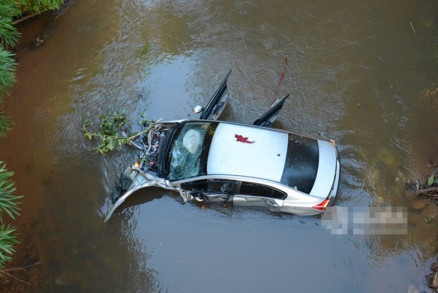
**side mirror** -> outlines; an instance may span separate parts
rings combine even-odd
[[[204,108],[202,106],[198,105],[194,107],[193,112],[194,114],[198,114],[204,111]]]

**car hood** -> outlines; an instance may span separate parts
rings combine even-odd
[[[331,189],[332,189],[336,174],[337,162],[337,152],[336,148],[334,144],[328,141],[318,140],[319,156],[318,169],[314,184],[310,193],[310,195],[317,196],[322,198],[326,198],[330,193]]]

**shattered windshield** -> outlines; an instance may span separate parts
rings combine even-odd
[[[217,123],[207,122],[189,122],[184,125],[174,142],[171,150],[169,154],[169,169],[168,180],[180,180],[206,174],[206,160],[208,151]]]

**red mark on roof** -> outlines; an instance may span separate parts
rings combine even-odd
[[[249,142],[248,137],[244,137],[241,135],[235,134],[236,141],[239,142],[251,144],[255,142],[256,141],[250,141]]]

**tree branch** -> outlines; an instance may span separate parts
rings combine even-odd
[[[21,22],[34,17],[39,15],[47,11],[48,10],[46,10],[41,12],[30,14],[29,14],[13,21],[14,26],[15,25]]]
[[[415,192],[416,195],[420,195],[422,194],[431,196],[438,197],[438,187],[432,187],[430,188],[420,189]]]
[[[16,280],[27,285],[30,285],[30,283],[26,281],[22,280],[15,276],[5,271],[1,270],[0,269],[0,274],[2,274],[6,276],[11,277]]]

